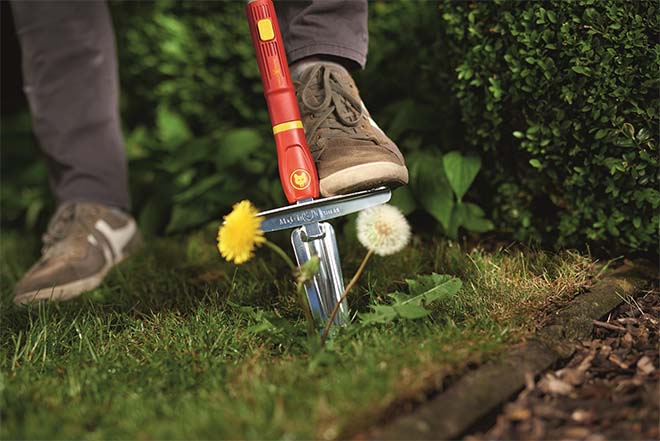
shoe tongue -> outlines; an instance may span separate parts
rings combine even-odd
[[[96,212],[96,207],[92,204],[71,202],[62,204],[56,211],[48,225],[47,231],[43,238],[44,244],[46,248],[51,247],[72,233],[76,223],[80,224],[80,227],[84,228],[82,224],[84,220],[92,215]]]
[[[76,203],[66,203],[57,208],[48,225],[48,231],[51,232],[60,231],[73,221],[75,217],[76,209]]]

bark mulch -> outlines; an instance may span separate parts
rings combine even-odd
[[[629,298],[602,321],[595,321],[592,339],[580,342],[575,353],[566,366],[559,370],[543,374],[537,381],[529,374],[526,386],[514,402],[505,405],[494,426],[484,433],[466,436],[467,441],[504,439],[509,440],[540,440],[544,439],[585,440],[591,441],[623,439],[640,440],[655,440],[660,438],[660,360],[658,334],[660,319],[660,291],[656,288],[634,299]]]

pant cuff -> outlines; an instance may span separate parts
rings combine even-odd
[[[362,70],[366,63],[367,54],[348,47],[338,45],[331,43],[316,43],[313,44],[287,50],[287,57],[290,64],[306,57],[327,55],[344,58],[356,63]]]

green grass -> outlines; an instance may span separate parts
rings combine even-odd
[[[590,260],[572,252],[553,255],[540,252],[503,250],[493,253],[463,249],[451,243],[414,241],[401,255],[372,259],[357,289],[349,298],[352,310],[366,311],[370,303],[385,302],[387,293],[405,286],[404,279],[434,271],[461,277],[464,286],[456,296],[435,306],[430,318],[369,327],[355,324],[339,332],[324,349],[305,337],[305,325],[293,294],[294,288],[285,266],[267,250],[260,250],[256,259],[238,268],[221,261],[214,248],[214,231],[207,229],[185,237],[154,240],[142,252],[113,271],[102,287],[71,302],[18,309],[11,304],[12,286],[39,252],[36,238],[4,231],[1,245],[0,360],[0,438],[164,439],[173,438],[329,439],[348,436],[383,418],[404,403],[415,403],[469,366],[497,356],[507,347],[533,332],[548,307],[573,295],[588,284],[594,268]],[[346,278],[357,266],[364,252],[354,240],[344,239],[341,244]],[[261,333],[251,332],[264,315],[281,317],[283,325]],[[275,237],[286,247],[286,235]]]

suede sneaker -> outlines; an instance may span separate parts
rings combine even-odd
[[[374,122],[361,99],[354,81],[346,69],[339,64],[319,61],[304,63],[292,72],[303,124],[309,146],[317,166],[320,182],[320,191],[323,196],[331,196],[383,185],[391,187],[408,184],[408,173],[403,156],[397,147]]]
[[[109,270],[127,257],[141,245],[142,239],[133,218],[118,209],[95,203],[77,203],[64,203],[57,210],[49,224],[47,232],[43,236],[43,246],[41,258],[23,277],[15,287],[14,304],[26,304],[41,300],[68,300],[99,286]]]

